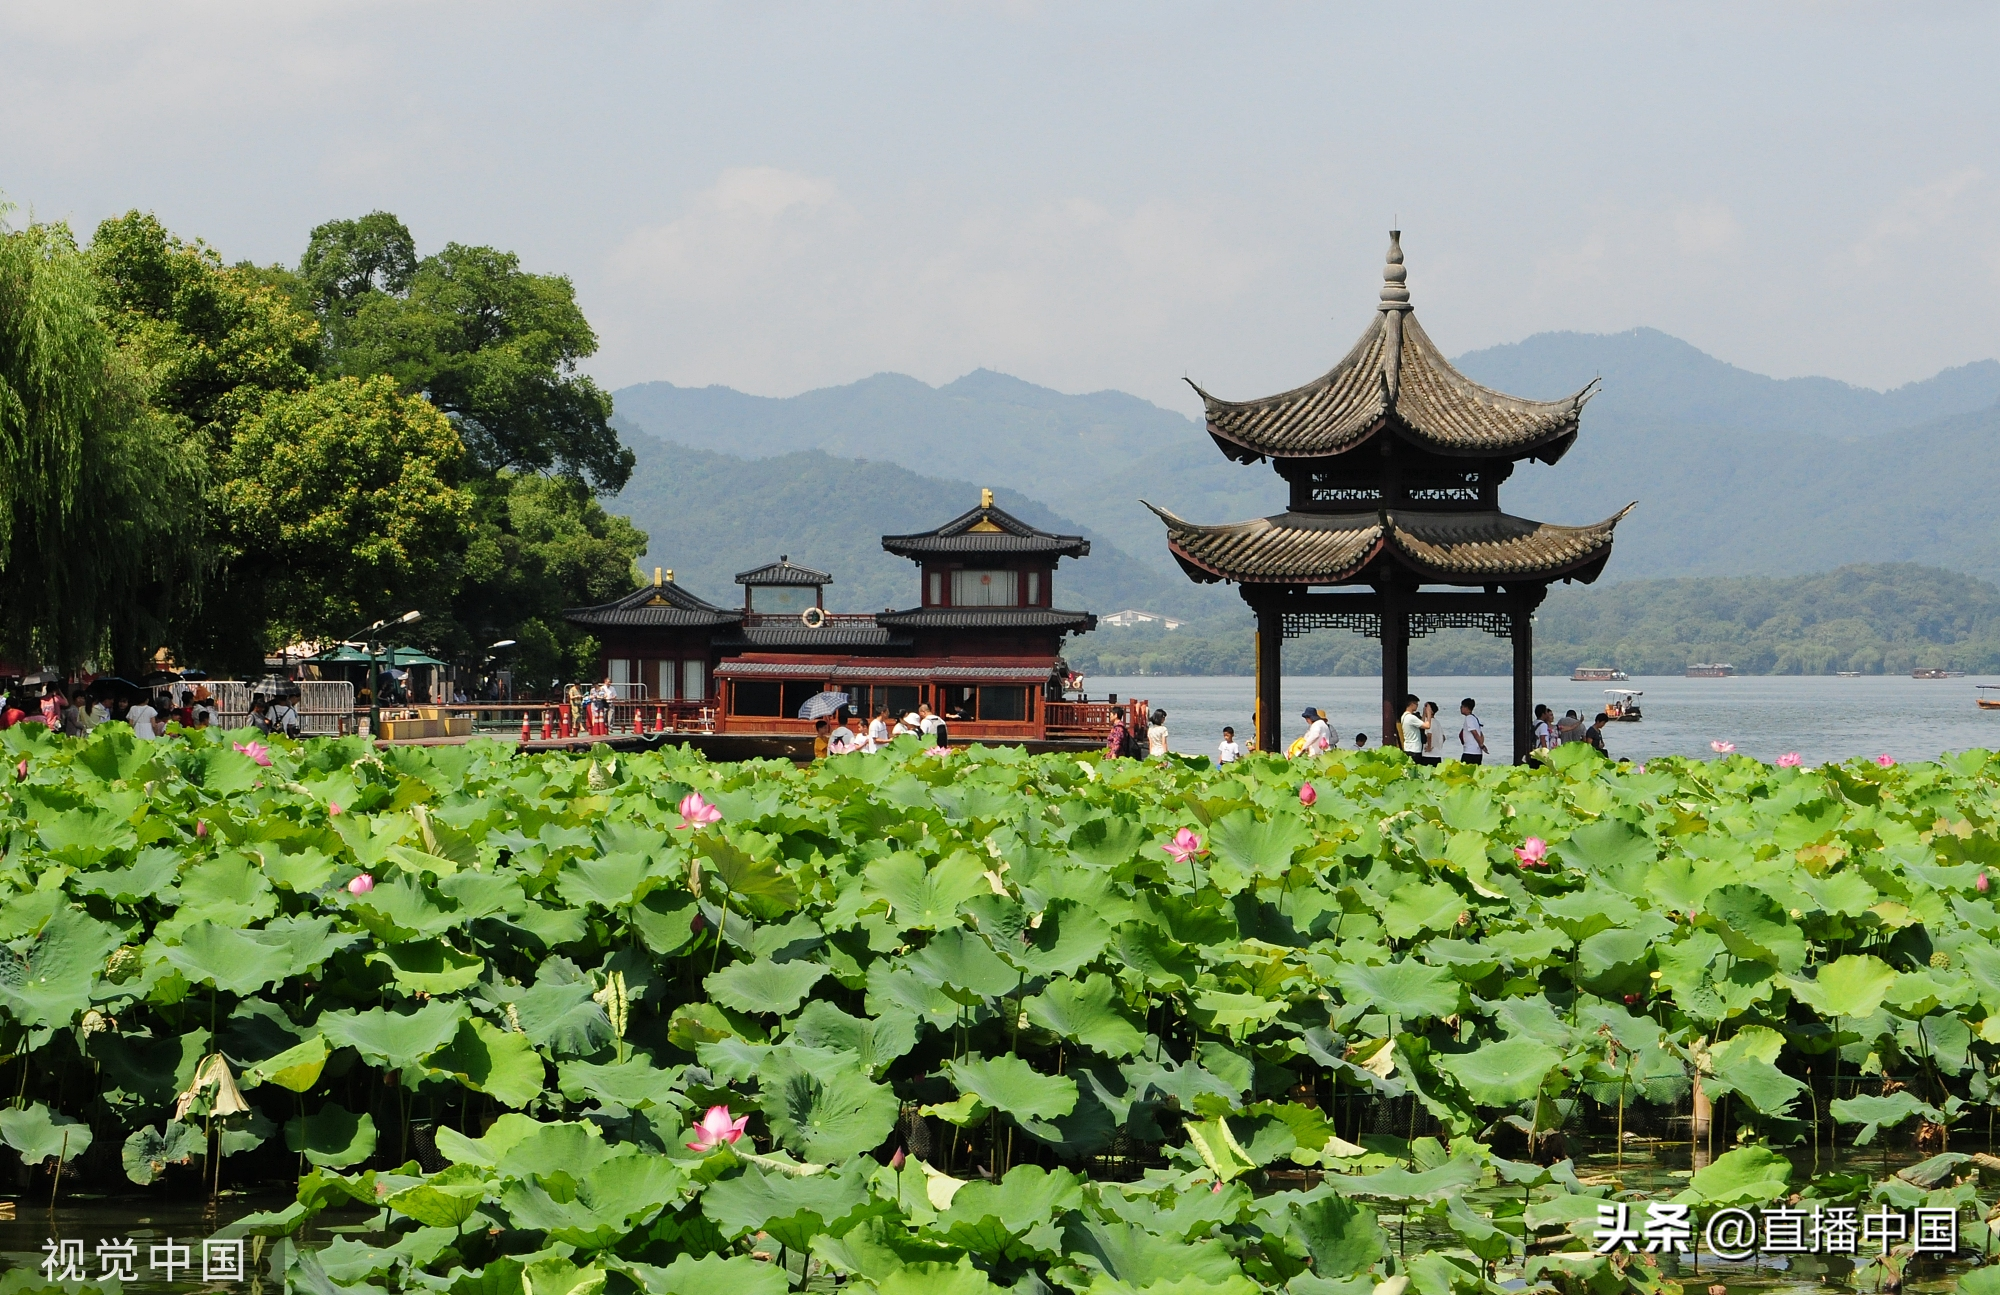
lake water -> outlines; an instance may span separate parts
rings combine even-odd
[[[1711,741],[1731,741],[1740,752],[1768,762],[1793,751],[1812,764],[1887,753],[1900,761],[1933,759],[1943,752],[1978,747],[2000,749],[2000,711],[1982,712],[1974,704],[1975,684],[2000,682],[2000,676],[1928,681],[1899,676],[1742,676],[1724,679],[1637,677],[1619,687],[1642,690],[1643,721],[1606,726],[1611,754],[1639,759],[1669,754],[1712,757]],[[1241,742],[1250,736],[1254,681],[1248,677],[1112,677],[1090,677],[1089,693],[1145,698],[1167,711],[1173,751],[1213,756],[1223,725],[1234,725]],[[1308,704],[1325,709],[1343,747],[1351,748],[1356,731],[1367,731],[1371,747],[1379,740],[1380,679],[1373,677],[1287,677],[1283,680],[1283,735],[1287,743],[1305,730],[1300,711]],[[1410,690],[1437,703],[1454,737],[1459,700],[1474,697],[1491,746],[1504,759],[1511,757],[1512,685],[1506,676],[1413,677]],[[1567,677],[1536,677],[1534,697],[1560,714],[1569,708],[1593,715],[1605,702],[1604,684],[1571,682]]]

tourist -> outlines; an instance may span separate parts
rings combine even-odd
[[[1419,713],[1424,725],[1424,753],[1428,764],[1439,764],[1442,758],[1440,748],[1442,740],[1442,730],[1436,719],[1439,711],[1438,705],[1433,701],[1427,701],[1423,705]]]
[[[159,714],[150,703],[150,698],[142,697],[126,712],[125,717],[132,729],[135,738],[143,740],[152,740],[160,735],[155,728],[155,722]]]
[[[206,727],[217,722],[219,715],[213,696],[205,685],[198,685],[195,691],[192,711],[196,727]]]
[[[51,684],[46,687],[38,707],[46,729],[52,734],[62,732],[62,713],[67,702],[56,685]]]
[[[1555,737],[1557,746],[1582,740],[1582,723],[1574,709],[1566,710],[1564,717],[1556,724]]]
[[[843,705],[835,713],[835,726],[828,734],[828,754],[837,756],[854,753],[859,747],[857,735],[849,725],[850,711]]]
[[[1420,713],[1420,698],[1414,694],[1406,694],[1404,701],[1404,711],[1398,723],[1401,746],[1406,755],[1419,764],[1436,764],[1436,758],[1425,754],[1424,748],[1427,725]]]
[[[1544,750],[1552,748],[1556,743],[1552,709],[1544,704],[1537,704],[1534,709],[1533,741],[1536,749]]]
[[[302,719],[291,699],[290,695],[281,695],[270,708],[269,715],[272,731],[294,739],[298,738],[302,731]]]
[[[921,720],[917,712],[909,712],[897,721],[892,730],[892,737],[898,737],[906,735],[916,735],[922,732]]]
[[[945,720],[933,711],[927,702],[919,705],[918,712],[922,731],[932,739],[933,745],[941,747],[948,745]]]
[[[1355,736],[1355,747],[1358,752],[1367,746],[1368,734],[1364,731],[1359,731]]]
[[[1461,701],[1461,725],[1458,736],[1461,746],[1461,761],[1470,764],[1482,764],[1488,749],[1482,723],[1475,712],[1476,701],[1468,697]]]
[[[1306,707],[1301,715],[1307,722],[1306,731],[1296,745],[1288,754],[1296,756],[1314,757],[1323,754],[1335,745],[1325,712],[1320,708]]]
[[[890,743],[891,737],[889,712],[886,704],[878,704],[868,725],[864,752],[871,754]]]
[[[829,748],[829,722],[823,717],[815,720],[815,734],[813,746],[813,757],[815,761],[824,760],[828,754]]]
[[[1235,730],[1230,726],[1225,726],[1222,732],[1222,739],[1218,746],[1218,765],[1227,765],[1242,759],[1243,751],[1241,745],[1236,741]]]
[[[80,699],[72,698],[65,698],[62,710],[61,730],[66,736],[79,737],[84,736],[86,731],[83,720],[83,712]]]
[[[253,698],[245,722],[262,734],[269,735],[274,729],[269,715],[270,703],[262,694],[255,694]]]
[[[1152,713],[1146,730],[1147,752],[1149,758],[1165,759],[1169,752],[1169,731],[1166,726],[1167,713],[1163,710],[1157,710]]]
[[[1603,727],[1610,719],[1606,712],[1600,712],[1595,715],[1594,723],[1589,727],[1580,740],[1588,744],[1601,755],[1608,757],[1608,752],[1603,735]]]
[[[1105,754],[1107,758],[1119,758],[1126,755],[1129,729],[1126,713],[1123,708],[1114,707],[1113,720],[1107,735]]]

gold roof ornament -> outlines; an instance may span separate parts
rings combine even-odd
[[[966,528],[969,533],[1005,533],[1003,528],[988,517],[982,516],[977,522]],[[994,494],[991,488],[982,488],[980,510],[983,514],[992,510],[994,506]]]

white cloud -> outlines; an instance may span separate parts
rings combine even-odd
[[[1853,265],[1863,268],[1905,268],[1954,258],[1969,250],[1992,251],[1991,221],[1997,198],[1981,167],[1968,166],[1900,194],[1871,220],[1866,231],[1848,250]]]

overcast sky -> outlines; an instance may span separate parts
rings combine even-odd
[[[938,384],[982,365],[1071,392],[1117,387],[1190,411],[1183,373],[1223,396],[1256,396],[1315,377],[1368,323],[1389,224],[1401,221],[1415,305],[1434,339],[1454,353],[1555,329],[1662,328],[1745,368],[1888,387],[2000,351],[2000,5],[1617,5],[750,4],[666,6],[26,4],[0,6],[0,191],[26,214],[89,226],[135,205],[236,259],[295,262],[314,223],[385,208],[404,218],[426,252],[452,240],[514,248],[529,268],[570,275],[603,346],[591,369],[611,387],[652,378],[783,395],[894,369]]]

